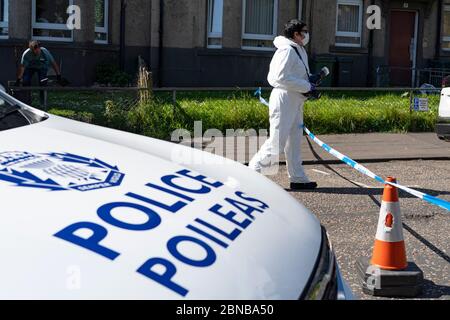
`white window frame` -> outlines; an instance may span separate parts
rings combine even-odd
[[[67,28],[67,24],[45,23],[36,22],[36,0],[32,0],[32,39],[37,40],[51,41],[62,42],[72,42],[73,40],[73,35],[74,31]],[[38,29],[57,30],[71,31],[71,37],[69,38],[52,37],[44,36],[33,36],[34,30],[34,29]],[[69,5],[73,5],[73,0],[69,0]]]
[[[242,40],[272,40],[276,37],[277,33],[278,15],[278,0],[274,0],[274,7],[273,28],[273,35],[267,35],[253,34],[245,33],[245,26],[246,20],[245,22],[246,12],[246,0],[243,0],[242,23]],[[242,49],[245,50],[268,51],[275,51],[275,48],[271,48],[267,47],[266,48],[258,47],[246,46],[242,45]]]
[[[450,36],[443,36],[442,38],[442,42],[450,42]],[[450,12],[450,5],[444,5],[444,10],[442,11],[445,11]],[[450,51],[450,48],[443,48],[441,44],[441,49],[444,51]],[[441,28],[443,28],[443,26],[442,24]],[[443,25],[443,21],[442,23]]]
[[[359,44],[340,43],[336,42],[334,46],[345,47],[361,47],[362,41],[362,26],[363,14],[364,4],[363,0],[337,0],[336,11],[336,37],[359,37],[360,41]],[[338,31],[339,11],[339,5],[353,5],[359,7],[359,21],[358,32],[346,32]]]
[[[103,27],[99,27],[95,26],[95,33],[102,33],[106,34],[106,40],[97,40],[97,38],[94,42],[97,44],[108,44],[109,42],[109,0],[103,0],[105,1],[104,8],[105,6],[104,17],[104,21],[105,25]]]
[[[208,25],[207,30],[207,48],[212,49],[222,49],[223,45],[209,45],[209,39],[214,38],[218,38],[222,39],[223,37],[223,7],[224,3],[223,2],[225,0],[222,0],[222,23],[221,22],[222,31],[220,32],[210,32],[211,19],[213,19],[212,14],[212,9],[213,9],[210,5],[210,1],[208,0],[208,16],[207,21]]]
[[[0,22],[0,28],[9,28],[9,0],[4,0],[4,20]],[[0,39],[8,39],[9,37],[9,33],[8,31],[8,35],[0,35]]]
[[[301,21],[303,21],[303,0],[298,0],[298,19]]]

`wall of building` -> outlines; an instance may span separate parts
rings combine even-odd
[[[74,0],[74,4],[81,7],[81,30],[74,30],[72,42],[41,41],[42,45],[49,49],[62,66],[63,75],[74,85],[91,85],[95,78],[95,70],[97,65],[104,62],[119,63],[120,26],[120,0],[109,0],[109,31],[108,35],[110,44],[106,45],[94,43],[95,31],[94,1],[88,0]],[[0,78],[0,82],[5,83],[16,78],[16,70],[23,51],[27,48],[27,43],[31,37],[32,23],[32,5],[30,0],[10,0],[9,11],[10,23],[9,40],[0,40],[0,59],[5,62]],[[145,0],[128,1],[126,20],[126,33],[125,66],[127,72],[134,74],[137,70],[137,56],[142,55],[146,61],[150,63],[151,45],[151,19],[152,13],[151,8],[152,2]]]
[[[242,5],[242,0],[230,0],[228,1],[224,1],[223,32],[223,47],[228,49],[233,48],[241,48],[242,26],[242,14],[243,10]]]
[[[206,49],[207,0],[164,0],[162,30],[160,26],[160,0],[128,0],[126,19],[125,70],[132,74],[136,72],[137,56],[142,56],[150,65],[156,86],[268,86],[266,79],[273,51],[254,51],[242,50],[242,0],[224,0],[223,33],[223,49]],[[389,11],[394,8],[402,8],[404,1],[373,0],[382,7],[382,30],[373,31],[373,48],[370,52],[369,33],[363,22],[362,48],[342,48],[334,46],[336,23],[336,0],[303,0],[303,18],[309,25],[312,38],[308,47],[313,71],[316,60],[326,57],[336,58],[334,74],[335,80],[334,85],[362,86],[371,82],[367,77],[378,65],[389,65]],[[95,67],[102,62],[118,63],[120,54],[120,0],[110,0],[109,45],[94,44],[94,2],[90,0],[74,0],[82,9],[82,30],[74,30],[74,41],[69,43],[42,42],[62,64],[64,75],[75,85],[91,85],[95,77]],[[14,80],[18,61],[31,35],[31,0],[10,0],[10,39],[0,42],[0,59],[5,62],[0,75],[0,81]],[[438,0],[409,0],[409,10],[419,10],[419,26],[418,67],[427,67],[436,56]],[[278,34],[282,33],[284,23],[298,15],[298,0],[279,0]],[[450,60],[450,52],[441,52],[441,59]],[[373,1],[364,0],[365,8]]]
[[[438,1],[434,1],[434,2],[429,12],[425,12],[424,26],[423,33],[423,38],[421,43],[418,45],[423,47],[423,58],[428,61],[434,59],[436,55],[436,49],[437,33],[438,25],[437,27],[438,9]]]
[[[256,83],[264,83],[267,68],[271,54],[264,53],[252,54],[241,51],[242,19],[242,0],[224,1],[223,32],[223,49],[206,49],[206,41],[207,1],[197,0],[167,0],[164,7],[164,33],[161,70],[162,74],[161,81],[161,86],[219,86],[252,85]],[[254,70],[265,70],[260,72]]]
[[[370,69],[369,60],[369,31],[366,27],[364,18],[362,26],[361,48],[341,47],[335,46],[336,28],[337,6],[336,0],[326,0],[322,1],[311,1],[312,19],[310,25],[312,39],[311,46],[312,70],[316,61],[325,58],[335,61],[332,77],[332,84],[339,86],[365,86],[369,81],[367,75]],[[365,10],[370,4],[370,0],[364,0],[364,17],[365,15]]]
[[[127,2],[126,14],[125,61],[125,70],[132,74],[136,74],[138,65],[138,61],[137,57],[140,56],[148,63],[150,63],[151,33],[151,21],[152,5],[151,1],[145,0],[134,0]],[[117,16],[116,24],[120,24],[120,7],[119,9],[119,13],[115,15]],[[119,29],[119,40],[120,38],[120,27]]]
[[[298,1],[294,0],[279,0],[278,21],[278,34],[282,34],[284,29],[284,26],[286,22],[292,19],[298,19]]]
[[[165,5],[164,12],[164,35],[162,61],[162,73],[161,86],[267,86],[267,77],[270,61],[273,55],[274,51],[254,51],[242,50],[242,15],[243,11],[242,0],[234,0],[224,1],[224,5],[222,49],[206,49],[206,41],[207,1],[197,0],[167,0]],[[298,16],[297,0],[280,0],[278,8],[279,15],[277,33],[281,34],[285,23],[289,20]],[[157,51],[152,47],[152,52]]]

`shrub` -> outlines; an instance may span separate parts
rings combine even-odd
[[[189,121],[186,120],[185,114],[175,111],[175,107],[157,99],[154,99],[147,103],[138,103],[135,108],[131,109],[128,115],[127,120],[130,126],[132,132],[160,139],[170,140],[171,135],[176,129],[189,127]]]
[[[103,85],[107,86],[111,86],[124,87],[129,85],[132,81],[132,77],[128,74],[122,71],[120,71],[117,65],[109,63],[101,63],[96,68],[96,82]]]
[[[93,114],[89,112],[77,112],[72,110],[56,109],[51,109],[50,108],[49,113],[66,118],[67,118],[78,121],[89,123],[91,123],[91,124],[95,122],[94,119],[95,118],[94,114]]]
[[[127,104],[117,101],[107,100],[105,103],[105,110],[104,115],[106,123],[109,127],[114,128],[120,130],[124,130],[126,131],[130,129],[127,120],[127,116],[130,110],[126,107]]]

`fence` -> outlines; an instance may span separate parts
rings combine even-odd
[[[32,102],[32,106],[39,106],[38,90],[48,90],[48,105],[46,109],[51,113],[78,120],[160,138],[169,139],[172,132],[176,129],[183,128],[193,132],[195,121],[202,121],[203,131],[214,128],[224,132],[228,129],[260,130],[269,128],[269,118],[267,110],[254,95],[256,88],[157,88],[150,91],[146,88],[12,88],[17,92],[34,90]],[[305,109],[305,122],[316,134],[383,132],[405,132],[409,131],[424,132],[434,131],[440,97],[438,89],[408,88],[322,88],[323,99],[307,102]],[[263,97],[269,98],[271,88],[263,88]],[[150,97],[143,100],[143,92]]]
[[[417,70],[417,77],[416,86],[419,86],[420,84],[427,83],[432,85],[438,88],[441,87],[446,77],[450,76],[450,69],[433,68],[429,68],[427,69],[421,69]]]
[[[423,69],[413,68],[391,67],[389,66],[378,66],[376,69],[376,83],[377,87],[388,87],[392,85],[392,79],[393,71],[403,73],[404,76],[410,74],[411,78],[411,82],[415,87],[420,87],[424,84],[428,84],[438,88],[442,87],[443,82],[446,77],[450,76],[450,69],[442,68],[425,68]]]

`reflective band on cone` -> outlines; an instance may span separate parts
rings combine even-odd
[[[371,264],[386,270],[403,270],[407,268],[408,264],[406,257],[406,252],[403,231],[403,227],[399,202],[398,189],[390,185],[386,185],[384,191],[375,243]],[[386,182],[396,183],[396,178],[389,177]]]

